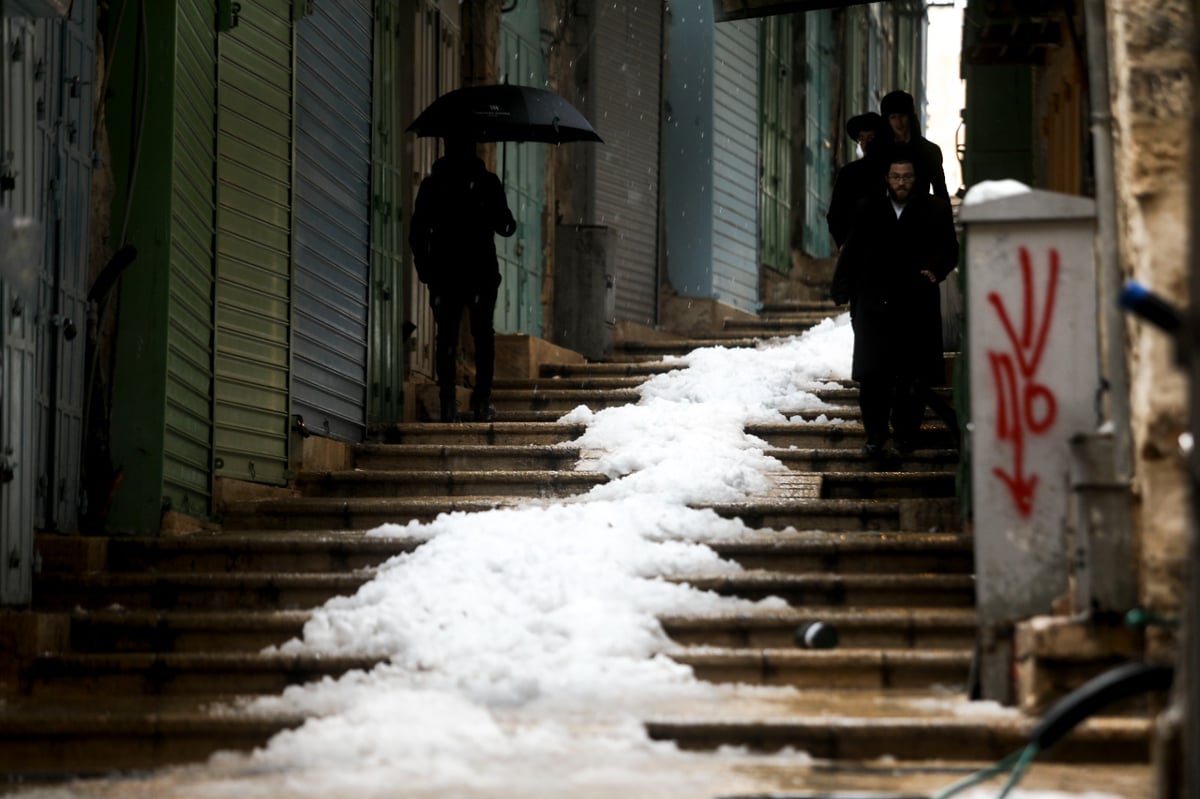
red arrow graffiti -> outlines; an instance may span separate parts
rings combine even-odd
[[[1039,475],[1026,473],[1025,462],[1026,435],[1044,435],[1057,420],[1057,402],[1052,390],[1036,380],[1053,320],[1060,266],[1059,252],[1051,247],[1049,251],[1049,271],[1045,297],[1039,321],[1035,301],[1033,265],[1028,250],[1022,246],[1019,250],[1023,287],[1022,325],[1019,336],[1000,294],[992,291],[986,296],[994,308],[1011,346],[1011,352],[988,351],[988,356],[997,396],[996,439],[1012,445],[1012,467],[1009,472],[996,466],[992,472],[1005,483],[1020,516],[1028,518],[1032,513]]]

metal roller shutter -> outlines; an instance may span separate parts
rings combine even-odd
[[[333,0],[317,4],[315,12],[297,22],[296,119],[292,388],[292,409],[311,431],[349,441],[361,441],[365,434],[368,288],[370,257],[371,128],[373,3],[369,0]]]

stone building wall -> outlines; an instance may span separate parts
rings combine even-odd
[[[1110,72],[1112,79],[1120,262],[1125,274],[1167,297],[1185,303],[1188,291],[1187,203],[1190,172],[1191,55],[1192,13],[1188,0],[1110,0],[1109,7]],[[1173,346],[1160,331],[1134,321],[1128,324],[1136,503],[1135,516],[1141,547],[1141,594],[1145,606],[1172,614],[1180,607],[1189,500],[1185,466],[1178,447],[1178,437],[1187,427],[1187,388],[1183,373],[1175,366]]]

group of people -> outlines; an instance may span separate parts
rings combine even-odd
[[[844,166],[836,180],[826,220],[839,252],[831,295],[838,304],[848,303],[855,333],[852,377],[859,383],[867,455],[886,456],[913,450],[927,405],[952,416],[953,412],[931,389],[944,381],[939,284],[957,266],[958,246],[939,148],[920,134],[912,95],[898,90],[883,96],[879,113],[864,113],[847,120],[846,131],[862,150],[862,157]],[[512,236],[517,227],[500,181],[477,156],[473,140],[446,139],[444,154],[421,183],[410,227],[410,242],[419,279],[427,285],[436,325],[436,356],[441,422],[458,421],[456,361],[461,316],[466,309],[475,346],[476,371],[469,412],[476,421],[492,421],[496,414],[490,398],[494,368],[494,312],[501,278],[494,236]]]
[[[872,457],[891,457],[914,450],[926,408],[932,405],[957,430],[952,409],[931,390],[944,381],[939,283],[957,266],[959,251],[939,147],[921,136],[911,94],[896,90],[882,97],[879,113],[860,114],[847,121],[847,134],[862,149],[862,157],[843,166],[837,178],[827,215],[828,228],[839,252],[830,296],[837,304],[849,304],[854,336],[852,378],[859,383],[859,400],[866,439],[863,452]]]

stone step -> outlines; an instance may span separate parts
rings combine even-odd
[[[814,573],[867,574],[929,573],[970,574],[975,566],[972,537],[958,534],[914,532],[902,533],[813,533],[779,532],[751,534],[734,540],[709,542],[708,546],[723,558],[737,562],[745,568],[795,574]]]
[[[608,376],[607,375],[546,376],[535,378],[509,379],[497,379],[493,385],[493,391],[536,391],[540,390],[605,391],[635,389],[651,378],[655,374]],[[657,373],[667,373],[666,369]]]
[[[556,410],[564,413],[581,405],[586,406],[594,410],[636,404],[640,398],[640,392],[636,389],[551,389],[540,388],[536,389],[504,389],[494,390],[492,394],[492,402],[500,413],[519,410]]]
[[[194,701],[181,708],[161,710],[146,706],[146,702],[116,705],[93,695],[73,703],[38,701],[11,700],[0,704],[0,771],[12,782],[29,784],[39,780],[97,776],[117,772],[141,771],[188,763],[202,762],[218,749],[248,751],[263,745],[279,732],[300,726],[306,719],[300,715],[238,715],[198,707]]]
[[[257,652],[265,647],[283,643],[302,634],[304,625],[312,616],[308,610],[280,611],[244,610],[197,612],[117,610],[76,610],[70,614],[69,647],[73,653],[155,652],[197,653],[202,652]]]
[[[234,502],[227,503],[222,514],[225,530],[369,530],[385,524],[403,525],[412,521],[429,522],[441,515],[458,512],[478,512],[507,507],[514,507],[530,502],[531,498],[500,496],[467,496],[459,497],[371,498],[354,497],[348,498],[306,497]]]
[[[557,498],[585,493],[594,487],[607,482],[607,477],[600,473],[559,470],[460,470],[402,471],[357,469],[331,472],[302,472],[297,477],[295,483],[306,497],[339,498],[397,498],[491,496]]]
[[[675,661],[691,667],[696,677],[709,682],[780,686],[803,688],[871,689],[924,688],[936,685],[952,688],[964,688],[968,679],[973,649],[947,650],[922,650],[854,649],[812,650],[792,648],[746,649],[715,649],[707,647],[675,650],[666,653]]]
[[[823,386],[817,393],[820,398],[830,403],[857,404],[859,395],[859,390],[856,382],[850,381],[844,383],[830,383]],[[951,387],[940,386],[930,389],[933,393],[949,402],[953,402],[953,391]]]
[[[787,748],[803,751],[815,758],[847,761],[894,760],[995,762],[1024,747],[1038,719],[1009,718],[926,716],[864,719],[858,716],[832,714],[825,716],[807,716],[791,718],[657,719],[644,724],[651,739],[670,741],[687,750],[712,750],[723,746],[744,747],[754,751],[776,751]],[[1146,763],[1150,756],[1151,722],[1143,719],[1119,719],[1101,718],[1084,722],[1048,751],[1039,755],[1039,761],[1089,763]]]
[[[677,356],[685,355],[697,349],[710,347],[747,348],[755,347],[761,339],[748,336],[726,337],[711,336],[690,338],[671,341],[626,341],[615,348],[609,360],[617,363],[654,361],[670,355]]]
[[[36,658],[22,674],[21,691],[24,696],[54,698],[81,698],[94,695],[124,696],[184,695],[214,697],[280,693],[289,686],[302,684],[327,677],[335,678],[352,670],[369,670],[386,659],[380,657],[310,654],[197,652],[193,653],[126,652],[122,653],[45,655]]]
[[[893,531],[901,529],[928,529],[901,524],[901,500],[834,500],[814,498],[755,498],[737,502],[723,503],[696,503],[693,507],[708,508],[726,518],[739,518],[749,527],[756,529],[784,529],[791,527],[797,530],[817,530],[843,532],[852,531]]]
[[[538,373],[544,378],[560,377],[565,378],[637,378],[644,379],[649,376],[669,372],[680,368],[682,364],[671,362],[599,362],[582,364],[540,364]]]
[[[485,423],[481,422],[435,423],[412,422],[389,425],[380,429],[377,443],[392,444],[461,445],[497,445],[506,446],[529,445],[550,445],[568,442],[582,435],[586,426],[580,423],[501,422]]]
[[[820,497],[830,499],[848,499],[871,498],[875,499],[933,497],[941,498],[957,496],[957,477],[954,471],[885,471],[861,472],[822,472]]]
[[[746,433],[764,440],[772,447],[805,449],[824,448],[860,448],[865,442],[865,434],[861,424],[852,422],[842,423],[773,423],[754,423],[746,426]],[[918,451],[954,449],[954,436],[944,425],[927,423],[921,427],[918,439]]]
[[[791,574],[769,571],[749,571],[739,574],[708,577],[678,578],[673,581],[689,584],[698,589],[755,600],[771,597],[781,598],[791,606],[811,609],[817,607],[892,608],[961,608],[974,606],[974,580],[972,575],[944,574]]]
[[[740,332],[746,334],[773,333],[799,334],[836,314],[816,309],[815,311],[794,311],[783,314],[777,314],[756,319],[724,319],[723,330],[729,332]]]
[[[179,536],[137,537],[86,537],[39,534],[36,540],[45,573],[100,571],[113,572],[192,572],[233,573],[278,571],[291,573],[306,572],[342,572],[375,566],[391,557],[415,550],[423,541],[396,537],[367,537],[362,531],[341,531],[320,529],[311,531],[268,531],[202,532]]]
[[[688,616],[670,616],[659,618],[664,630],[679,645],[739,648],[787,648],[795,646],[795,632],[801,624],[817,621],[830,625],[838,633],[838,648],[874,648],[932,650],[970,650],[976,642],[977,624],[974,609],[819,608],[788,608],[790,609]]]
[[[55,573],[38,575],[33,583],[34,609],[41,611],[66,611],[78,608],[96,609],[117,607],[144,610],[230,611],[239,609],[247,611],[302,610],[318,606],[334,596],[352,594],[372,577],[367,570],[341,573],[253,573],[97,573],[93,574]]]
[[[802,472],[874,472],[879,466],[878,459],[864,454],[860,449],[847,447],[823,448],[786,448],[773,447],[764,449],[764,454],[779,460],[791,470]],[[889,470],[906,472],[945,471],[956,468],[960,459],[958,451],[953,449],[931,449],[916,451],[887,464]]]
[[[759,311],[760,318],[771,318],[778,315],[812,313],[823,313],[834,317],[847,310],[847,306],[834,304],[831,300],[784,300],[764,303]]]
[[[365,470],[415,471],[440,470],[572,470],[580,455],[580,448],[567,445],[450,445],[428,444],[359,444],[353,450],[355,467]]]

